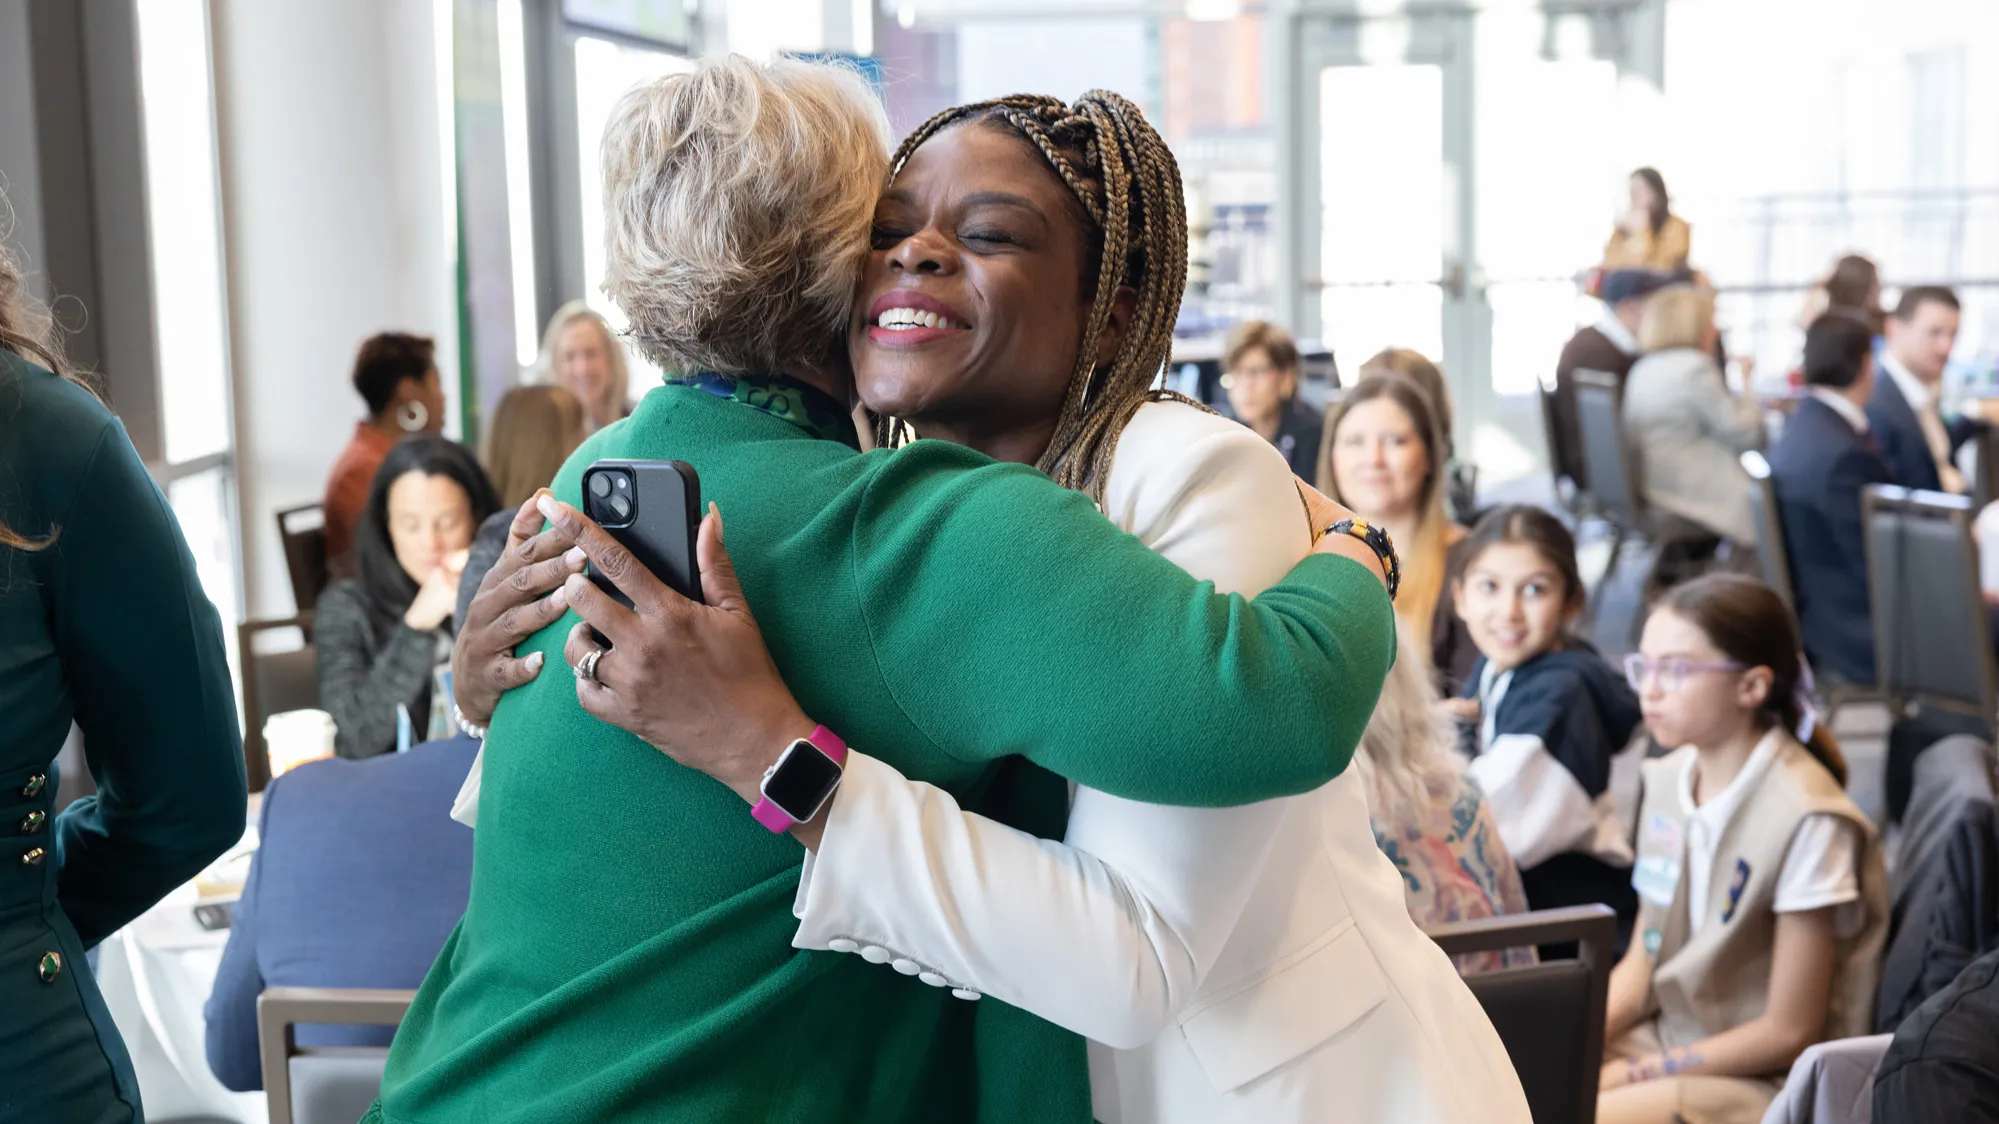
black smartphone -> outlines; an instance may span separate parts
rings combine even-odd
[[[695,540],[702,513],[698,475],[692,466],[677,460],[599,460],[586,469],[582,480],[583,510],[661,581],[696,603],[703,601],[695,552]],[[631,600],[592,567],[590,578],[604,591],[629,608]]]

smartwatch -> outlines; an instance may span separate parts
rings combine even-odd
[[[753,817],[771,832],[781,833],[816,816],[833,794],[842,779],[847,747],[843,740],[821,724],[806,738],[791,742],[764,775],[759,788],[762,797],[752,810]]]

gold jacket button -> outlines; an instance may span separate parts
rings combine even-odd
[[[32,799],[40,794],[45,787],[47,779],[46,774],[36,774],[30,777],[21,791],[22,797]]]
[[[59,953],[52,951],[43,953],[38,965],[38,974],[42,982],[46,984],[54,982],[61,972],[62,966],[62,959]]]
[[[46,856],[46,849],[39,847],[35,847],[24,853],[21,857],[22,864],[30,867],[39,866],[44,860]]]
[[[36,810],[29,813],[21,823],[20,830],[22,834],[34,834],[42,828],[47,819],[46,813],[40,810]]]

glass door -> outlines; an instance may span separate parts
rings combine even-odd
[[[1486,9],[1299,16],[1292,65],[1300,97],[1290,134],[1300,151],[1291,189],[1299,193],[1296,318],[1301,333],[1330,345],[1348,382],[1365,359],[1385,347],[1409,347],[1439,361],[1453,390],[1459,455],[1479,464],[1482,487],[1528,476],[1545,459],[1535,387],[1577,325],[1593,315],[1593,303],[1579,296],[1577,276],[1599,257],[1613,190],[1621,181],[1614,125],[1619,80],[1613,63],[1593,58],[1594,42],[1561,42],[1557,33],[1572,24],[1537,10]]]

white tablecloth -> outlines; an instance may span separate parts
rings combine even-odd
[[[160,1124],[179,1118],[211,1118],[246,1124],[267,1124],[268,1116],[264,1093],[233,1094],[218,1083],[207,1066],[203,1011],[217,973],[228,930],[206,931],[194,919],[197,890],[192,882],[180,888],[98,946],[96,976],[107,1006],[133,1058],[147,1121]],[[245,845],[254,847],[254,829],[246,836]]]

